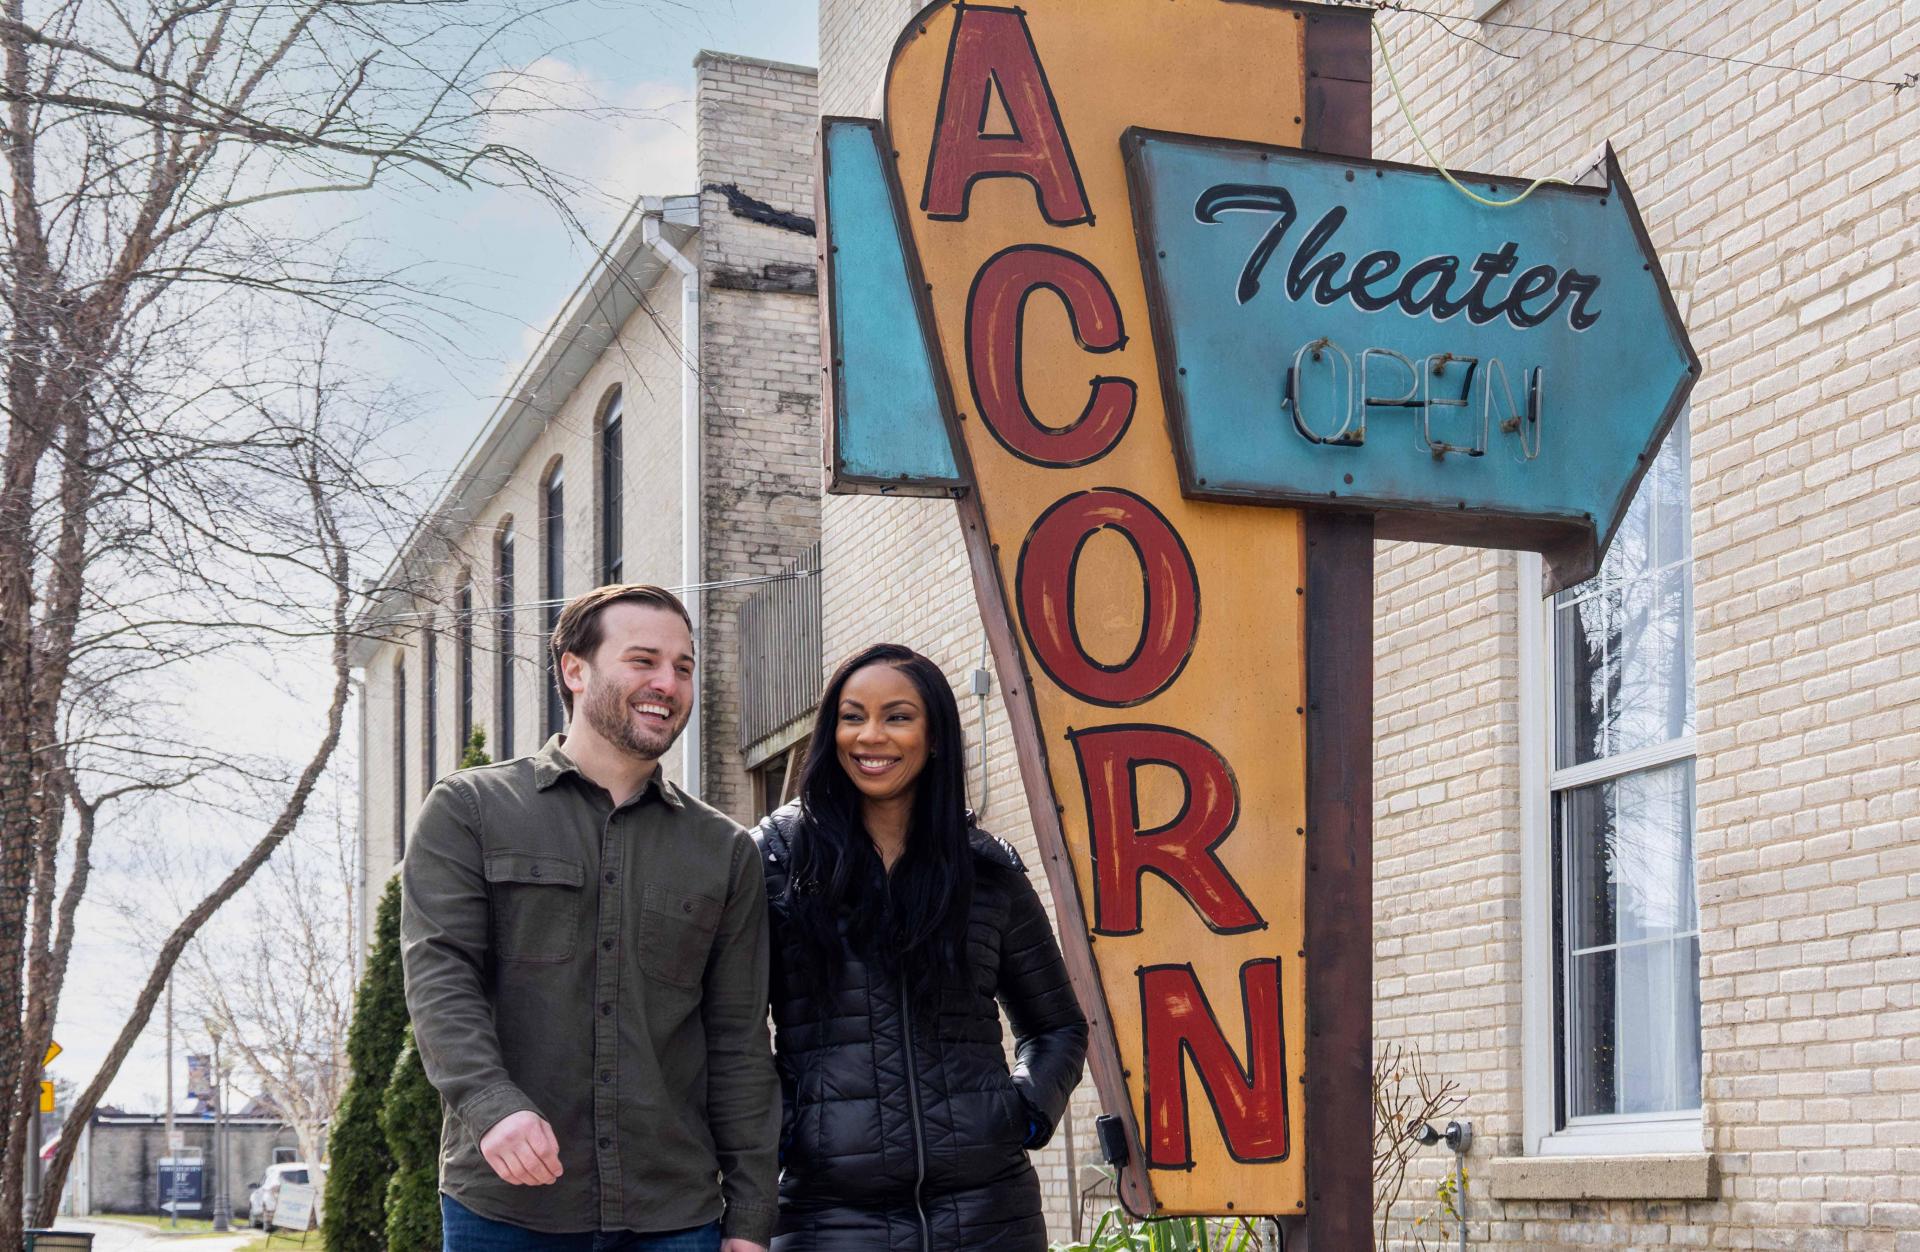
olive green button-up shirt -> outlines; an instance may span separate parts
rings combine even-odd
[[[725,1235],[768,1244],[774,1220],[779,1098],[766,1024],[768,956],[761,864],[749,835],[734,822],[656,776],[621,807],[576,769],[557,735],[532,757],[454,773],[431,788],[403,861],[402,940],[407,1002],[425,1071],[443,1098],[441,1190],[484,1217],[543,1232],[674,1231],[722,1219]],[[479,1152],[480,1140],[502,1117],[530,1109],[551,1123],[564,1175],[548,1187],[514,1187],[498,1177]]]

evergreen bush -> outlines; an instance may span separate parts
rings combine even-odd
[[[385,1252],[387,1235],[383,1201],[394,1165],[380,1121],[382,1098],[400,1050],[407,1021],[399,949],[400,884],[397,876],[389,882],[376,911],[373,945],[356,999],[346,1047],[350,1069],[347,1087],[329,1134],[329,1167],[325,1182],[324,1235],[325,1252]]]
[[[379,1121],[393,1168],[385,1189],[385,1246],[388,1252],[439,1252],[442,1240],[438,1177],[443,1105],[428,1079],[409,1025],[404,1031],[403,1039],[382,1096]],[[475,726],[465,746],[457,768],[466,769],[489,764],[484,728]]]
[[[475,726],[464,748],[458,768],[465,769],[491,764],[491,759],[485,750],[486,736],[483,728]]]
[[[440,1142],[442,1108],[439,1095],[429,1082],[409,1028],[382,1101],[381,1123],[395,1166],[386,1197],[386,1231],[388,1252],[439,1252],[441,1237],[437,1168]]]

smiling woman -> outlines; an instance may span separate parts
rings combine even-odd
[[[780,1217],[774,1252],[871,1252],[898,1247],[1034,1252],[1046,1244],[1038,1179],[1025,1153],[1046,1143],[1080,1074],[1088,1033],[1040,902],[1011,846],[977,828],[965,806],[965,745],[955,696],[938,666],[907,648],[882,643],[849,658],[830,679],[816,716],[798,801],[767,818],[756,833],[764,855],[772,945],[772,996],[777,1062],[785,1093]],[[1001,1042],[1000,1006],[1014,1027],[1018,1065],[1009,1074]]]
[[[929,759],[928,709],[913,680],[900,668],[887,664],[870,664],[849,675],[837,703],[834,741],[838,762],[860,794],[866,832],[889,871],[904,853],[916,784]]]

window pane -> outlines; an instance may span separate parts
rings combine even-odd
[[[565,525],[564,520],[564,485],[560,470],[556,469],[549,481],[544,510],[545,548],[543,564],[544,633],[540,643],[545,681],[544,712],[544,732],[548,737],[565,730],[565,711],[557,686],[557,675],[548,641],[561,613],[564,590]]]
[[[1596,577],[1555,597],[1555,764],[1566,768],[1670,741],[1694,733],[1686,434],[1683,424],[1677,424],[1641,485]]]
[[[404,855],[406,839],[407,791],[407,681],[403,660],[396,660],[393,674],[394,701],[393,718],[393,812],[394,848],[396,860]]]
[[[604,417],[601,454],[602,492],[601,540],[603,559],[602,584],[621,582],[623,569],[623,431],[620,399],[617,395]]]
[[[1629,582],[1619,598],[1621,617],[1616,635],[1618,691],[1609,704],[1607,723],[1608,755],[1615,755],[1666,742],[1693,733],[1693,708],[1687,602],[1688,569],[1683,565]]]
[[[1563,792],[1560,797],[1563,837],[1568,859],[1568,919],[1574,951],[1692,932],[1697,929],[1691,837],[1692,764],[1681,763]]]
[[[1575,956],[1572,966],[1572,1117],[1680,1112],[1699,1107],[1700,1067],[1697,937],[1686,937]]]
[[[1574,958],[1569,970],[1568,1037],[1570,1048],[1570,1095],[1568,1112],[1571,1117],[1612,1114],[1617,1111],[1615,1048],[1615,950],[1605,949]]]
[[[514,537],[512,529],[503,532],[498,546],[496,584],[497,625],[496,652],[496,688],[498,715],[495,755],[504,760],[513,758],[515,704],[514,697],[514,659],[517,649],[515,630]]]
[[[1607,723],[1618,685],[1618,644],[1615,635],[1619,618],[1617,591],[1597,590],[1577,602],[1558,604],[1555,610],[1556,763],[1561,769],[1607,756]]]
[[[1654,530],[1653,551],[1655,564],[1663,567],[1691,557],[1690,526],[1690,491],[1688,481],[1689,433],[1684,416],[1675,428],[1643,483],[1642,493],[1652,491],[1651,508]]]
[[[1568,1115],[1572,1117],[1665,1112],[1699,1107],[1698,921],[1691,840],[1692,762],[1684,762],[1562,792],[1556,806],[1556,839],[1564,926],[1560,960],[1566,1018]]]

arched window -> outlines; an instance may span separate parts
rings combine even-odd
[[[602,410],[599,441],[601,502],[600,535],[602,584],[623,582],[623,527],[624,515],[623,482],[623,393],[616,389]]]
[[[514,661],[517,653],[515,627],[515,533],[513,521],[510,517],[502,521],[496,541],[494,587],[496,611],[496,739],[495,757],[507,761],[514,756],[515,672]]]
[[[548,736],[560,733],[565,729],[565,710],[559,694],[557,671],[549,643],[559,618],[565,593],[564,578],[565,531],[564,514],[564,466],[557,461],[547,477],[542,496],[542,618],[544,634],[541,644],[545,690],[543,733]]]
[[[455,768],[459,767],[473,734],[475,682],[474,669],[473,593],[470,574],[463,574],[456,602],[456,677],[458,694],[457,735],[454,751]]]
[[[392,789],[393,845],[396,862],[404,856],[406,843],[407,793],[407,678],[404,656],[395,659],[392,676],[393,726]]]
[[[436,753],[438,726],[438,689],[436,624],[430,620],[424,628],[422,652],[423,656],[424,696],[422,754],[422,782],[423,792],[437,780]]]

